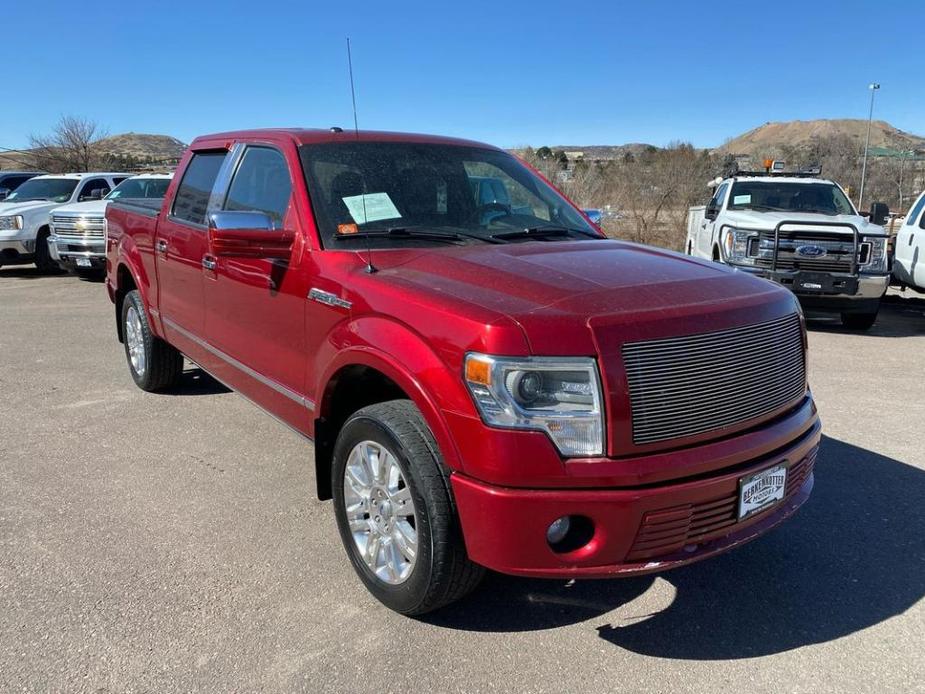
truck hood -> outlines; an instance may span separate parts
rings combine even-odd
[[[724,226],[736,226],[744,229],[773,231],[777,225],[783,222],[792,222],[810,227],[818,223],[823,223],[823,230],[831,232],[837,232],[842,230],[846,233],[851,234],[851,228],[846,226],[841,229],[826,226],[833,223],[854,225],[861,234],[885,234],[883,226],[871,224],[866,218],[856,215],[837,215],[813,214],[790,212],[765,212],[745,210],[724,211],[720,220]]]
[[[625,338],[645,334],[644,324],[661,324],[655,332],[686,330],[692,333],[707,330],[696,322],[730,308],[779,303],[785,311],[794,311],[792,295],[773,284],[720,264],[702,261],[668,251],[613,240],[516,243],[505,246],[489,245],[378,253],[376,278],[396,283],[419,297],[430,295],[437,302],[449,296],[518,322],[534,354],[591,354],[599,350],[595,325],[624,326],[617,331]],[[676,319],[684,316],[699,316],[687,324]]]
[[[103,216],[105,210],[109,203],[109,200],[93,200],[91,201],[62,205],[54,210],[56,214],[86,215]]]
[[[45,211],[49,211],[59,206],[61,204],[47,201],[30,201],[18,202],[12,201],[12,202],[0,204],[0,215],[7,216],[20,215]]]

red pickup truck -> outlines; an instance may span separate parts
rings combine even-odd
[[[318,498],[332,499],[343,545],[359,577],[379,601],[404,614],[422,614],[459,598],[477,585],[485,567],[514,575],[558,578],[611,577],[663,570],[717,554],[754,538],[792,514],[809,497],[821,427],[806,379],[805,328],[797,302],[789,291],[724,266],[607,238],[575,207],[531,168],[502,150],[469,141],[392,133],[332,130],[253,130],[205,136],[192,142],[159,209],[115,201],[107,210],[107,285],[132,377],[143,390],[167,390],[181,379],[185,357],[312,441]],[[488,199],[482,191],[501,185],[505,194]]]

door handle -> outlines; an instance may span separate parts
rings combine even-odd
[[[160,254],[166,255],[168,246],[167,240],[158,240],[156,243],[156,248],[157,252],[162,253]]]
[[[202,268],[209,270],[214,270],[216,267],[216,262],[215,257],[208,255],[202,257]]]
[[[707,224],[707,222],[706,221],[702,221],[701,226],[701,228],[706,228]]]

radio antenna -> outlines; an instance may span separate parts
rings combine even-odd
[[[359,142],[359,136],[355,89],[352,62],[352,58],[350,42],[350,38],[346,36],[346,42],[348,62],[348,69],[352,101],[355,137]],[[367,234],[366,239],[367,260],[366,273],[371,274],[378,271],[372,263],[371,252],[371,243],[370,238]],[[363,185],[362,201],[363,207],[363,224],[367,223],[367,215],[365,201],[366,193],[365,180],[364,178]]]

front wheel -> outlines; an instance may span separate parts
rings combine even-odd
[[[852,330],[865,331],[871,328],[876,322],[878,311],[864,313],[841,313],[841,320],[844,327]]]
[[[378,600],[391,609],[406,615],[421,615],[459,599],[476,587],[485,570],[470,561],[466,553],[447,476],[434,439],[420,412],[409,400],[394,400],[365,407],[350,417],[339,434],[333,456],[334,503],[336,518],[341,538],[354,569],[366,587]]]
[[[41,229],[38,234],[36,240],[34,263],[41,274],[59,274],[64,271],[51,256],[48,246],[48,239],[51,233],[46,229]]]
[[[138,387],[149,392],[161,391],[175,386],[182,375],[183,365],[183,358],[179,351],[153,334],[149,326],[141,295],[136,289],[126,295],[123,301],[121,317],[125,352],[132,377]]]

